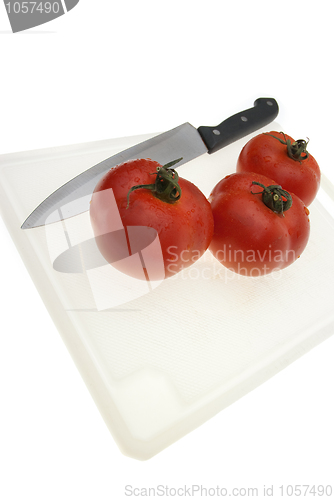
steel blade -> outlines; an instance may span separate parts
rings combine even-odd
[[[131,159],[148,158],[157,161],[163,165],[178,158],[183,157],[175,168],[207,152],[207,149],[196,128],[187,122],[169,131],[156,136],[117,154],[97,164],[66,183],[45,199],[29,216],[22,225],[22,229],[32,228],[55,222],[69,218],[89,210],[90,199],[95,187],[101,177],[113,167]]]

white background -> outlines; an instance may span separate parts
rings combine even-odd
[[[275,97],[280,105],[279,121],[284,131],[295,138],[310,137],[309,151],[316,157],[322,170],[334,181],[333,128],[333,6],[329,0],[277,2],[260,1],[134,0],[81,0],[71,12],[47,24],[25,32],[12,34],[4,6],[0,3],[0,51],[1,55],[0,102],[0,154],[167,130],[188,120],[194,125],[215,125],[228,116],[251,106],[257,97]],[[1,309],[0,366],[0,499],[21,499],[125,499],[125,485],[140,487],[198,485],[229,488],[258,487],[260,497],[264,486],[274,485],[277,499],[280,485],[334,484],[333,428],[334,336],[329,339],[269,381],[148,462],[139,462],[121,455],[110,435],[37,293],[4,225],[0,218],[0,285]]]

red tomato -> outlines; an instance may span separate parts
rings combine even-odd
[[[116,268],[133,277],[150,280],[160,280],[171,276],[194,263],[208,248],[213,232],[213,217],[210,204],[202,192],[192,183],[179,177],[175,170],[163,167],[158,163],[149,159],[137,159],[128,161],[110,170],[100,181],[95,188],[90,207],[91,222],[98,248],[106,260]]]
[[[320,186],[320,180],[321,174],[318,164],[312,155],[306,151],[307,143],[302,140],[295,141],[289,136],[285,134],[272,131],[272,132],[259,134],[250,140],[243,148],[239,156],[237,163],[237,173],[256,172],[266,176],[275,180],[275,183],[280,185],[286,190],[295,194],[308,206],[315,198]]]
[[[235,173],[224,178],[215,186],[209,198],[214,216],[214,234],[209,248],[213,255],[225,266],[242,275],[257,277],[286,267],[294,262],[301,254],[305,248],[309,238],[310,224],[308,216],[309,212],[302,201],[296,195],[285,192],[271,179],[256,173]],[[288,207],[292,200],[292,206]]]

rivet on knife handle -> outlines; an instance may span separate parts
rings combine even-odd
[[[211,154],[253,132],[265,126],[271,122],[277,117],[279,109],[278,104],[274,98],[258,98],[254,103],[254,107],[238,113],[223,121],[222,123],[215,127],[199,126],[198,131],[202,138],[208,149],[208,153]]]

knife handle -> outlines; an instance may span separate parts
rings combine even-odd
[[[201,126],[197,129],[208,149],[208,153],[211,154],[228,145],[261,128],[273,121],[277,117],[279,109],[278,104],[274,98],[258,98],[254,103],[254,107],[238,113],[230,117],[217,126],[213,127]]]

